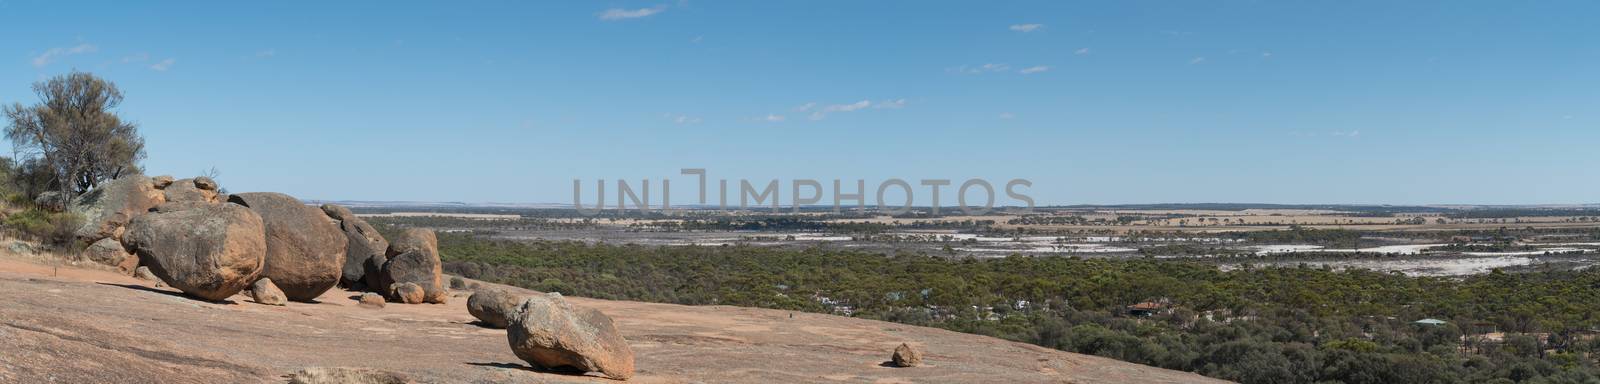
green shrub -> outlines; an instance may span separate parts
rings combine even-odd
[[[74,231],[80,226],[83,220],[79,215],[68,212],[50,212],[34,207],[8,216],[2,221],[5,227],[18,232],[22,235],[44,243],[56,246],[65,246],[72,243]]]

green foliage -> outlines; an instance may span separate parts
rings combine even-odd
[[[60,246],[72,243],[74,231],[81,225],[83,220],[79,215],[68,212],[51,212],[36,207],[20,211],[7,216],[0,222],[4,227],[18,232],[22,235],[52,245]]]
[[[13,144],[15,152],[21,155],[30,174],[43,177],[30,177],[23,179],[33,183],[42,182],[46,185],[29,185],[29,194],[45,190],[55,190],[69,197],[85,191],[104,181],[126,174],[140,172],[138,164],[145,156],[143,138],[139,135],[135,124],[121,119],[113,110],[122,102],[122,93],[114,84],[88,73],[75,71],[35,83],[33,87],[39,103],[29,106],[15,103],[2,108],[8,124],[4,131],[7,139]]]

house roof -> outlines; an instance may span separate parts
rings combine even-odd
[[[1447,323],[1446,321],[1435,319],[1429,318],[1425,318],[1427,319],[1423,319],[1412,322],[1416,324],[1435,325],[1442,325]]]

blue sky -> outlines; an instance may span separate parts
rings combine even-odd
[[[1032,180],[1028,193],[1042,204],[1186,202],[1343,203],[1600,203],[1600,22],[1600,2],[1423,1],[805,2],[620,1],[504,2],[244,2],[94,3],[0,0],[0,94],[0,102],[34,102],[28,84],[78,68],[117,82],[127,96],[120,114],[139,123],[148,142],[148,173],[187,176],[215,166],[231,191],[283,191],[303,198],[491,202],[570,202],[572,179],[674,179],[674,204],[692,203],[694,178],[677,174],[680,168],[707,168],[711,179],[783,180],[786,196],[790,179],[866,179],[870,188],[883,179]]]

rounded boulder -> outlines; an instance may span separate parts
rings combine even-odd
[[[317,209],[304,204],[293,197],[281,193],[254,192],[230,195],[229,202],[243,206],[259,215],[263,223],[266,242],[266,261],[262,276],[271,279],[290,301],[311,301],[337,284],[340,278],[345,256],[346,239],[344,235],[330,219]]]
[[[257,214],[241,206],[228,204],[219,204],[180,210],[158,211],[138,216],[129,223],[123,238],[123,245],[139,257],[141,264],[148,266],[151,273],[169,285],[193,296],[215,301],[224,299],[237,293],[254,282],[263,270],[267,246],[263,229],[263,221]]]
[[[508,324],[508,319],[518,308],[524,298],[505,291],[494,289],[484,289],[474,293],[468,298],[467,305],[470,314],[485,324],[495,328],[506,328]]]
[[[366,266],[369,260],[377,259],[378,266],[387,261],[385,254],[389,244],[373,226],[357,216],[347,208],[336,204],[325,204],[320,207],[324,213],[337,222],[340,229],[347,239],[345,260],[343,265],[340,286],[361,290],[369,287]]]
[[[164,201],[160,190],[155,189],[150,178],[140,175],[130,175],[102,183],[92,190],[73,199],[69,205],[69,210],[82,216],[85,222],[74,232],[75,237],[84,243],[91,243],[114,235],[119,227],[126,225],[135,217],[141,215]]]
[[[634,373],[634,355],[632,349],[614,326],[612,319],[597,310],[572,306],[561,295],[553,293],[528,297],[508,321],[507,336],[512,351],[519,358],[538,368],[559,370],[572,369],[584,372],[598,372],[613,379],[628,380]]]
[[[443,285],[442,266],[437,249],[437,237],[431,229],[405,229],[389,243],[387,254],[388,258],[382,268],[380,287],[389,287],[398,283],[414,283],[425,290],[428,302],[441,303],[448,295],[447,288]]]

